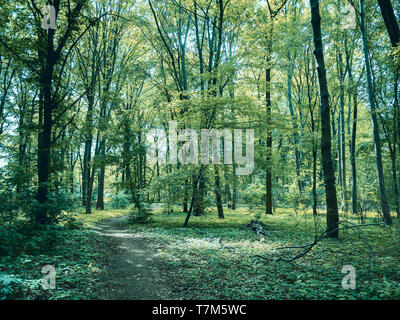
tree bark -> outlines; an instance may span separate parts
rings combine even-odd
[[[105,177],[105,165],[104,163],[106,154],[105,153],[105,143],[104,138],[100,143],[100,150],[101,162],[99,174],[98,179],[98,193],[96,207],[97,210],[104,210],[104,197]]]
[[[266,113],[267,135],[267,142],[266,147],[267,145],[266,168],[266,215],[273,215],[272,206],[272,170],[271,166],[272,156],[272,131],[271,127],[272,123],[272,112],[271,107],[272,109],[271,98],[271,87],[270,83],[271,79],[271,69],[269,65],[271,59],[267,59],[267,63],[268,65],[266,71]]]
[[[295,157],[296,172],[298,185],[299,195],[301,196],[303,189],[303,183],[301,177],[300,166],[301,168],[300,157],[300,153],[298,147],[299,138],[298,135],[298,130],[297,117],[294,111],[292,99],[292,80],[293,74],[294,64],[289,65],[288,76],[287,90],[288,100],[288,105],[291,117],[292,118],[293,134],[294,147]],[[292,58],[288,55],[289,60]]]
[[[319,82],[320,94],[321,131],[321,147],[322,163],[324,175],[327,211],[327,236],[334,238],[338,238],[339,234],[338,228],[339,218],[338,213],[337,198],[331,151],[331,136],[330,117],[329,94],[327,83],[326,71],[324,58],[323,45],[321,31],[321,20],[318,0],[310,0],[311,13],[314,44],[315,48],[314,53],[317,63],[317,69]]]
[[[345,105],[344,96],[344,80],[343,63],[343,59],[341,51],[338,56],[338,61],[340,84],[340,143],[341,153],[340,151],[341,159],[341,169],[342,173],[341,177],[342,191],[342,201],[343,210],[346,214],[348,210],[347,196],[346,165],[346,139],[345,126],[345,122],[344,103]]]
[[[218,216],[220,219],[224,219],[224,215],[223,211],[222,200],[221,192],[220,177],[219,172],[218,165],[214,165],[214,170],[215,186],[216,204],[217,204]]]
[[[379,185],[380,199],[383,217],[386,224],[390,225],[392,224],[392,220],[388,203],[386,192],[383,169],[382,162],[381,144],[379,128],[376,111],[374,92],[372,78],[372,74],[370,65],[368,44],[367,39],[365,24],[365,13],[364,0],[360,0],[361,22],[361,31],[363,43],[363,48],[366,71],[367,76],[368,92],[369,104],[370,104],[373,129],[373,133],[375,148],[376,160],[378,183]]]
[[[354,82],[350,61],[349,52],[346,46],[346,61],[347,69],[351,86],[349,94],[349,104],[353,99],[353,113],[352,130],[350,144],[350,158],[352,181],[352,213],[357,216],[358,214],[358,199],[357,180],[356,153],[357,124],[358,110],[358,104],[357,89]]]
[[[399,44],[400,40],[400,31],[399,26],[397,22],[396,17],[394,13],[393,7],[390,0],[378,0],[378,3],[380,7],[383,19],[391,41],[392,46],[395,47]]]

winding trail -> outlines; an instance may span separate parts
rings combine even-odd
[[[151,300],[168,299],[171,291],[165,281],[165,274],[161,269],[156,257],[154,247],[150,241],[139,235],[130,232],[127,228],[127,216],[122,216],[101,222],[98,226],[98,232],[103,236],[107,238],[107,246],[106,250],[107,266],[104,276],[102,289],[99,296],[100,300]]]

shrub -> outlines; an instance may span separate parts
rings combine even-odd
[[[244,203],[248,205],[252,209],[262,205],[265,198],[265,187],[260,183],[258,181],[247,186],[245,190],[242,191],[241,196]]]
[[[20,294],[22,290],[23,284],[22,286],[22,281],[18,278],[14,276],[3,273],[0,273],[0,300],[13,299],[17,298]]]
[[[142,204],[141,208],[139,209],[135,207],[130,210],[129,214],[129,218],[132,223],[140,223],[144,224],[147,223],[152,222],[153,211],[152,210],[149,204]]]
[[[70,214],[65,214],[64,216],[63,214],[59,220],[65,228],[72,230],[76,229],[80,229],[83,228],[83,222],[79,221],[76,217]]]
[[[5,227],[0,226],[0,256],[9,256],[18,255],[23,252],[23,253],[35,255],[47,252],[63,241],[60,231],[62,227],[58,226],[50,225],[38,230],[35,230],[32,225],[17,226],[13,225],[9,225]]]
[[[120,192],[111,198],[110,204],[113,210],[114,209],[125,209],[129,206],[130,202],[130,197],[129,195],[122,192]]]
[[[61,191],[59,192],[50,192],[48,195],[48,199],[47,203],[43,204],[39,204],[37,200],[33,197],[27,197],[23,200],[21,200],[21,209],[28,214],[29,218],[33,221],[35,220],[35,217],[40,210],[46,212],[45,223],[48,224],[56,224],[60,221],[60,217],[66,212],[70,213],[76,210],[79,206],[78,200],[70,193]]]
[[[11,255],[13,251],[13,248],[21,246],[23,242],[23,236],[17,231],[17,227],[13,225],[10,225],[6,227],[0,226],[0,256],[4,256]]]
[[[31,237],[27,237],[25,244],[23,249],[26,254],[30,254],[35,255],[48,252],[55,247],[55,246],[63,241],[60,230],[63,229],[59,226],[54,226],[50,225],[42,230],[35,231],[35,234]]]

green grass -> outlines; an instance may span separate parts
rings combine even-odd
[[[76,223],[81,224],[85,227],[92,227],[103,220],[104,220],[121,216],[128,214],[129,209],[127,209],[106,210],[102,211],[94,210],[92,214],[85,214],[83,209],[75,215]]]
[[[399,239],[399,233],[394,228],[391,235],[387,228],[376,226],[364,227],[358,232],[347,230],[341,232],[340,240],[324,240],[308,254],[292,263],[279,260],[280,257],[289,258],[294,256],[302,250],[277,250],[278,247],[303,245],[314,241],[314,233],[319,235],[324,231],[325,218],[322,214],[318,218],[319,226],[316,231],[311,213],[294,214],[287,210],[280,210],[273,216],[263,215],[260,220],[271,228],[265,236],[259,236],[245,226],[255,217],[242,208],[236,211],[225,210],[225,220],[218,219],[216,212],[210,212],[200,217],[192,217],[189,223],[190,227],[186,229],[182,227],[185,215],[181,213],[166,214],[157,209],[153,218],[154,222],[147,225],[132,225],[133,230],[156,242],[158,249],[158,257],[167,270],[171,285],[174,289],[175,298],[188,299],[400,299],[400,291],[399,248],[392,239]],[[352,265],[356,268],[357,286],[355,290],[343,290],[341,283],[344,276],[341,272],[343,265]],[[372,224],[374,215],[370,215],[367,222]],[[221,249],[217,238],[221,238],[221,245],[229,249]],[[357,224],[356,219],[348,219]]]

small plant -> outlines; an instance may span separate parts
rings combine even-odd
[[[13,299],[17,298],[20,293],[22,289],[22,283],[20,279],[14,276],[3,273],[0,273],[0,300]]]
[[[70,230],[83,228],[83,223],[80,221],[74,216],[70,214],[64,214],[59,220],[59,221],[65,228],[70,229]]]
[[[132,223],[141,223],[143,224],[147,223],[152,222],[152,220],[153,212],[151,208],[148,204],[142,204],[141,208],[134,207],[130,210],[129,214],[129,218]]]

